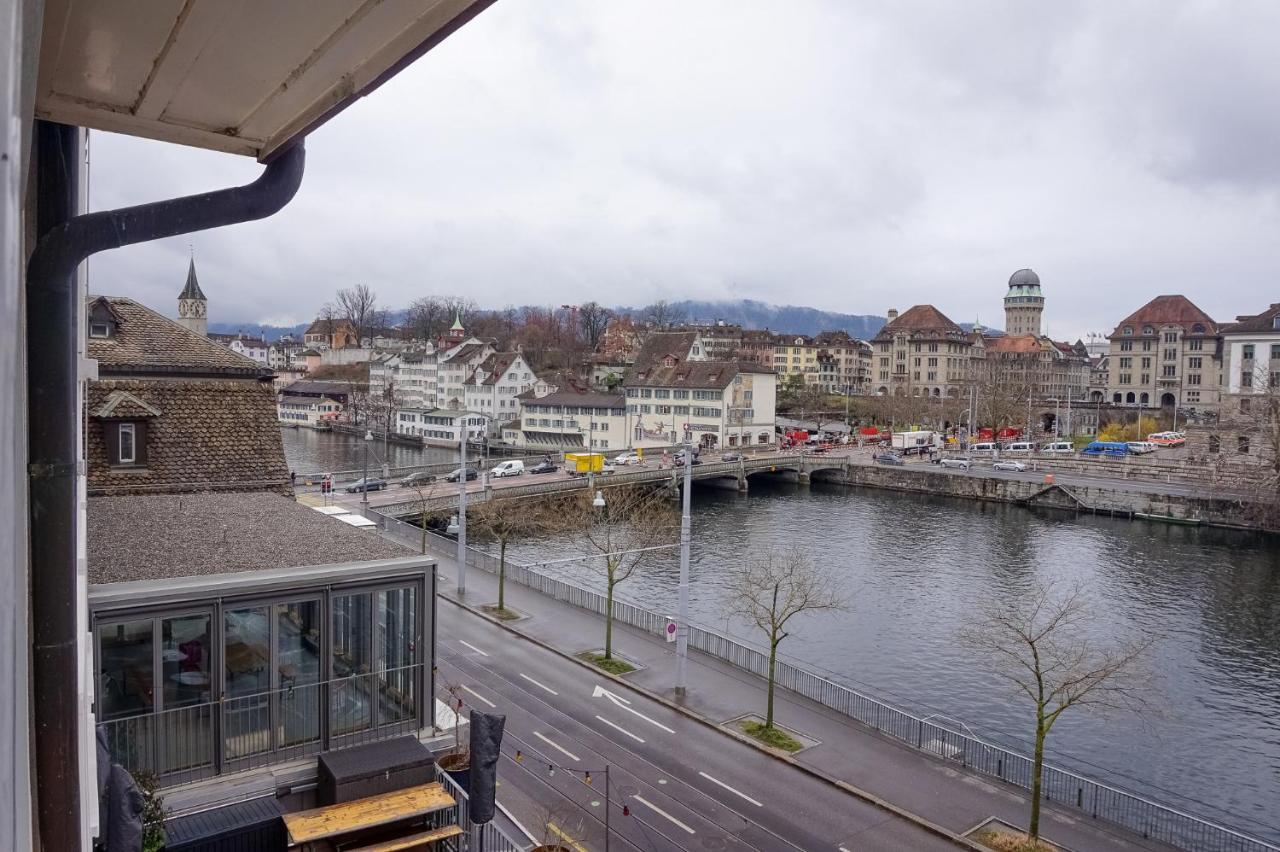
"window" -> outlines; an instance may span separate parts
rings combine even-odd
[[[1270,359],[1274,361],[1275,360],[1280,360],[1280,344],[1272,344],[1270,347]]]
[[[1203,351],[1203,340],[1197,339],[1193,339],[1188,341],[1187,342],[1187,349],[1191,351]]]
[[[1164,350],[1163,359],[1167,361],[1172,361],[1177,359],[1177,350],[1173,348],[1168,348]]]
[[[1176,365],[1165,365],[1162,369],[1162,375],[1167,378],[1175,377],[1176,373]]]
[[[1154,329],[1150,326],[1144,326],[1141,333],[1145,336],[1150,336],[1155,334]]]
[[[107,446],[108,464],[115,466],[142,466],[146,464],[146,423],[142,421],[124,421],[104,423],[104,435]]]
[[[1151,351],[1153,343],[1153,341],[1145,340],[1142,345],[1142,351]]]
[[[1123,385],[1127,385],[1132,383],[1132,375],[1128,373],[1121,373],[1119,376],[1119,383]]]
[[[1237,450],[1238,454],[1247,455],[1250,451],[1250,444],[1248,436],[1242,435],[1237,437]]]
[[[1178,338],[1176,332],[1164,332],[1163,338],[1165,343],[1176,343]]]
[[[1243,398],[1239,400],[1239,412],[1246,415],[1251,409],[1251,400],[1247,398]]]
[[[1208,439],[1208,453],[1216,454],[1220,452],[1220,439],[1218,435],[1210,435]]]
[[[1244,370],[1241,374],[1241,381],[1240,383],[1242,387],[1248,388],[1252,387],[1252,379],[1253,377],[1252,370]]]
[[[1132,351],[1132,341],[1130,340],[1120,341],[1120,351]]]
[[[1186,382],[1189,385],[1197,386],[1201,384],[1201,375],[1198,373],[1192,373],[1187,375]]]
[[[1252,344],[1247,344],[1242,347],[1242,360],[1253,360],[1255,353],[1255,346]]]
[[[110,326],[106,323],[94,322],[89,324],[89,336],[93,338],[106,338],[110,337]]]
[[[1141,381],[1140,383],[1145,385],[1150,384],[1150,373],[1143,373],[1141,376]]]
[[[1198,356],[1194,357],[1189,357],[1187,366],[1190,368],[1195,369],[1200,369],[1202,366],[1202,358]]]
[[[1132,357],[1121,357],[1119,360],[1119,367],[1123,369],[1128,369],[1132,367]]]
[[[1125,326],[1122,331],[1123,336],[1133,336],[1133,328],[1130,326]]]

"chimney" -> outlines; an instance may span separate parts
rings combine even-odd
[[[887,312],[887,321],[892,322],[897,319],[898,315],[898,310],[890,308]]]

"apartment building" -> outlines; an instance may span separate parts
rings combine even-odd
[[[520,417],[519,395],[533,388],[537,379],[532,368],[520,352],[493,353],[476,368],[471,377],[464,385],[465,409],[489,414],[495,428]]]
[[[959,396],[970,377],[970,359],[973,354],[975,335],[966,332],[933,305],[916,305],[900,315],[894,308],[887,312],[888,321],[872,341],[874,362],[871,386],[878,395],[927,396],[937,398]]]
[[[472,337],[439,352],[437,359],[437,381],[436,404],[439,408],[458,409],[464,407],[466,398],[466,385],[468,381],[486,360],[497,352],[492,342]]]
[[[630,447],[626,401],[622,394],[580,392],[570,389],[536,397],[526,394],[520,401],[519,418],[503,426],[504,441],[518,447],[533,449],[595,449],[606,451]]]
[[[1222,393],[1223,414],[1249,414],[1259,406],[1258,398],[1263,396],[1272,397],[1280,393],[1280,302],[1255,315],[1238,316],[1237,322],[1221,327],[1223,374]]]
[[[869,343],[853,337],[842,331],[826,331],[818,334],[814,339],[814,343],[819,349],[820,383],[826,391],[836,393],[866,393],[869,385],[872,367],[872,349]]]
[[[1216,411],[1219,403],[1222,368],[1222,339],[1218,333],[1218,324],[1183,295],[1160,295],[1122,320],[1109,336],[1107,400],[1113,404],[1150,408],[1187,408]]]

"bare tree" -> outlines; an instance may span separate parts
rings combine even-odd
[[[578,321],[583,334],[585,344],[590,351],[596,351],[612,316],[612,312],[592,300],[580,306],[578,310]]]
[[[553,531],[559,527],[559,516],[547,502],[536,498],[531,500],[510,499],[485,501],[469,509],[467,514],[468,528],[476,531],[478,535],[490,537],[498,543],[499,551],[498,588],[496,610],[499,616],[505,615],[505,575],[507,546],[512,539],[532,536]]]
[[[447,329],[450,319],[446,306],[439,297],[429,296],[413,300],[409,305],[406,324],[414,338],[421,340],[434,341]]]
[[[339,314],[352,325],[357,341],[357,346],[363,346],[364,339],[372,327],[377,313],[377,298],[371,287],[367,284],[362,283],[349,288],[340,289],[336,295],[336,306]]]
[[[666,300],[658,300],[644,308],[641,314],[642,320],[659,330],[665,329],[681,321],[683,317],[681,313]]]
[[[977,426],[991,428],[997,436],[1001,430],[1028,426],[1027,421],[1028,404],[1035,394],[1037,377],[1022,361],[990,357],[975,364],[973,382],[976,396]]]
[[[775,677],[778,646],[790,635],[786,626],[794,616],[807,611],[833,611],[845,609],[844,602],[833,586],[830,574],[819,569],[811,557],[801,549],[794,547],[786,549],[770,548],[756,554],[740,567],[735,578],[735,596],[731,604],[735,612],[764,632],[769,648],[765,733],[774,731]]]
[[[612,487],[599,492],[604,501],[604,507],[593,506],[595,494],[585,492],[568,497],[552,508],[566,530],[581,530],[587,544],[597,557],[586,561],[603,573],[606,586],[605,637],[603,659],[612,660],[613,606],[616,587],[631,577],[657,553],[655,549],[676,542],[679,530],[679,515],[660,491],[640,488]]]
[[[1085,708],[1137,710],[1142,708],[1145,674],[1141,662],[1155,639],[1150,636],[1117,641],[1106,647],[1098,643],[1089,625],[1090,604],[1079,584],[1063,591],[1051,585],[1039,585],[1023,599],[997,600],[977,613],[961,634],[962,642],[992,660],[997,675],[1009,683],[1014,694],[1026,697],[1035,709],[1035,728],[1029,837],[1033,845],[1039,838],[1045,741],[1055,723],[1067,710],[1077,707]]]

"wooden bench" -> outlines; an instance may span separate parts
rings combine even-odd
[[[283,819],[288,832],[290,849],[298,849],[321,840],[336,838],[445,810],[456,806],[456,800],[445,791],[439,782],[412,787],[357,800],[284,815]]]
[[[406,852],[425,849],[439,841],[462,835],[462,829],[456,825],[449,825],[397,839],[383,842],[368,846],[350,848],[345,852]]]

